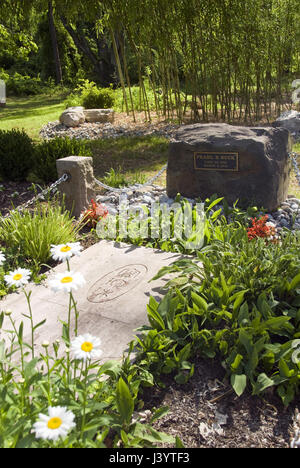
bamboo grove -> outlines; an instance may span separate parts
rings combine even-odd
[[[50,5],[57,26],[62,24],[72,37],[78,50],[75,34],[76,27],[94,32],[106,42],[106,46],[114,55],[114,67],[117,78],[115,84],[122,85],[125,111],[134,115],[134,111],[144,109],[146,118],[150,120],[152,112],[170,119],[201,121],[253,122],[273,118],[291,103],[293,81],[300,78],[300,0],[88,0],[1,0],[0,7],[7,16],[9,10],[20,12],[26,16],[26,12],[35,12],[33,16],[48,10]],[[102,60],[97,53],[97,45],[87,49],[87,41],[84,37],[81,42],[81,52],[85,57],[91,56],[95,65]],[[132,94],[133,85],[139,85],[139,104],[138,108]]]
[[[134,111],[131,99],[129,74],[127,61],[128,51],[134,55],[138,73],[141,96],[146,115],[150,120],[150,108],[145,87],[145,82],[153,89],[155,98],[155,109],[158,114],[181,121],[188,116],[194,121],[223,120],[230,121],[257,121],[263,118],[268,119],[281,111],[283,103],[291,102],[293,80],[300,77],[300,0],[110,0],[101,2],[104,13],[100,25],[105,21],[110,33],[121,83],[128,112]]]

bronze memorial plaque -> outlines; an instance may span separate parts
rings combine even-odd
[[[238,153],[228,152],[194,152],[194,170],[203,170],[226,171],[238,171]]]

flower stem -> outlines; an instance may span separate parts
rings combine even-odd
[[[25,289],[24,287],[23,289],[27,302],[29,311],[29,315],[31,326],[31,342],[32,356],[32,360],[34,357],[34,326],[33,321],[32,310],[30,301],[31,291],[28,294]]]
[[[87,385],[88,367],[88,360],[85,361],[84,380],[83,399],[83,413],[81,427],[81,435],[80,433],[81,440],[83,439],[84,427],[85,427],[86,411],[87,393]]]

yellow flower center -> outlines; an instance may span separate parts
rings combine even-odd
[[[13,276],[13,280],[18,281],[22,278],[23,275],[19,273],[20,274],[16,274]]]
[[[81,349],[85,352],[91,352],[93,348],[93,344],[90,342],[85,342],[81,345]]]
[[[67,246],[64,246],[59,250],[64,253],[70,251],[71,249],[71,247],[66,245]]]
[[[73,281],[73,278],[69,276],[67,276],[61,279],[61,283],[69,283]]]
[[[48,428],[53,430],[57,429],[61,426],[62,422],[62,420],[58,417],[52,417],[48,422]]]

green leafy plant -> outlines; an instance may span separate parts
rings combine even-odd
[[[141,172],[137,172],[133,173],[131,177],[126,175],[122,172],[122,168],[119,166],[117,169],[111,168],[102,179],[102,182],[111,187],[115,187],[117,188],[122,187],[126,187],[130,185],[132,185],[136,183],[141,183],[142,185],[145,181],[145,177]]]
[[[113,88],[101,88],[97,87],[96,83],[92,81],[86,80],[80,80],[80,84],[76,87],[73,93],[67,98],[66,103],[66,107],[76,106],[81,105],[88,109],[101,108],[105,109],[109,108],[113,108],[115,100],[115,94]]]
[[[10,217],[0,219],[0,240],[9,248],[21,253],[22,257],[36,267],[48,261],[50,257],[50,248],[51,244],[58,244],[76,240],[78,228],[75,227],[74,220],[67,211],[64,211],[62,206],[56,203],[46,205],[40,204],[36,206],[32,212],[24,210],[11,212]]]
[[[251,386],[253,394],[260,394],[271,386],[275,387],[284,404],[289,404],[295,397],[299,390],[300,360],[294,355],[299,343],[297,339],[300,335],[300,288],[299,233],[287,233],[278,244],[266,244],[264,238],[249,242],[245,227],[228,230],[222,240],[213,239],[211,243],[198,252],[196,261],[189,258],[175,262],[172,266],[162,268],[154,280],[171,273],[173,278],[166,283],[167,294],[159,304],[151,297],[148,307],[148,317],[150,326],[142,329],[143,338],[137,339],[137,346],[140,351],[139,359],[148,365],[148,370],[158,378],[161,372],[179,371],[176,378],[183,381],[192,375],[192,360],[197,354],[209,358],[218,357],[222,360],[236,395],[240,395]]]
[[[40,94],[47,92],[54,87],[54,83],[53,79],[49,78],[47,80],[43,81],[39,76],[35,77],[22,73],[22,74],[15,71],[13,72],[6,72],[0,69],[0,79],[6,80],[6,84],[7,92],[8,96],[32,96]]]

